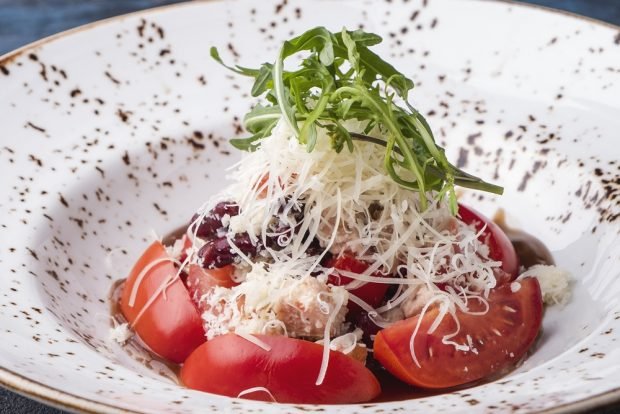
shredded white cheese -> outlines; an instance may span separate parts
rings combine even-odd
[[[571,280],[571,276],[569,272],[556,266],[548,265],[534,265],[518,277],[520,278],[529,277],[534,277],[538,279],[541,289],[544,303],[548,305],[553,305],[558,304],[563,305],[567,303],[570,298],[571,292],[570,286]]]
[[[329,348],[333,351],[337,351],[345,354],[349,354],[358,346],[366,347],[361,341],[363,333],[362,329],[356,328],[354,331],[346,333],[346,334],[333,338],[330,342]],[[315,342],[319,344],[324,345],[325,341],[322,339]]]
[[[235,334],[254,344],[259,347],[268,352],[271,351],[271,346],[258,338],[250,334],[246,334],[239,332]]]
[[[133,335],[133,333],[129,327],[127,323],[120,323],[122,324],[117,324],[112,328],[110,328],[109,335],[111,339],[122,345],[128,341]]]
[[[263,392],[267,393],[273,402],[277,402],[277,401],[273,395],[267,388],[260,386],[256,387],[254,387],[241,391],[237,396],[237,398],[240,398],[246,395],[258,392]]]
[[[440,304],[441,312],[432,327],[437,327],[443,317],[456,318],[456,309],[470,314],[469,302],[487,305],[488,294],[496,284],[495,273],[502,263],[488,259],[488,248],[479,239],[481,232],[453,217],[445,201],[429,201],[429,208],[420,213],[420,194],[401,187],[385,172],[383,151],[378,151],[375,144],[356,142],[352,154],[346,149],[339,153],[334,152],[324,130],[319,130],[316,148],[311,152],[298,142],[285,122],[280,122],[269,137],[253,152],[245,154],[230,170],[231,185],[202,206],[198,213],[204,216],[221,200],[238,203],[240,212],[237,216],[221,218],[229,226],[228,237],[247,232],[252,242],[268,246],[276,240],[277,248],[265,248],[257,258],[250,259],[232,244],[231,249],[244,259],[236,265],[234,279],[243,283],[230,289],[217,287],[202,298],[205,311],[203,317],[208,339],[229,332],[247,335],[264,333],[322,340],[325,350],[317,384],[322,383],[328,364],[329,349],[336,337],[347,333],[346,306],[349,299],[362,307],[379,326],[388,326],[396,319],[426,311],[431,304]],[[401,285],[387,304],[375,309],[346,291],[369,282],[397,284]],[[328,252],[336,255],[346,252],[371,265],[362,274],[323,268],[319,261]],[[327,277],[335,273],[354,279],[347,289],[329,285]],[[454,333],[444,337],[444,342],[462,350],[472,350],[471,344],[453,342]],[[308,255],[308,248],[317,241],[322,250]],[[361,131],[362,126],[353,122],[346,125],[348,130]],[[370,135],[381,136],[381,130],[373,130]],[[194,248],[188,260],[196,260]],[[447,289],[438,289],[437,284],[449,285]],[[400,277],[386,278],[380,275],[395,275]]]
[[[166,247],[166,251],[170,257],[177,258],[175,257],[180,257],[184,252],[185,239],[184,238],[180,238],[176,240],[175,241],[172,246],[168,246]]]

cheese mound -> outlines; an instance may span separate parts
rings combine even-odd
[[[480,233],[451,215],[446,200],[429,200],[429,207],[423,212],[420,207],[420,194],[402,187],[388,175],[384,165],[384,152],[373,143],[356,142],[353,151],[334,152],[326,131],[319,129],[316,146],[311,153],[296,139],[286,123],[280,122],[253,152],[246,153],[229,171],[230,185],[202,206],[198,214],[207,214],[220,201],[233,201],[239,205],[239,214],[226,220],[231,248],[243,261],[236,265],[251,267],[245,278],[236,276],[242,283],[231,289],[217,288],[203,298],[207,310],[203,316],[209,338],[231,331],[243,334],[277,333],[295,337],[322,338],[329,347],[329,338],[348,331],[344,319],[347,301],[352,301],[370,313],[374,322],[383,327],[393,323],[394,315],[410,315],[421,310],[427,302],[438,301],[451,304],[441,316],[459,309],[467,313],[469,301],[484,302],[497,282],[495,275],[502,263],[489,259],[487,246],[479,240]],[[394,295],[385,305],[375,309],[353,295],[344,294],[369,282],[387,282],[383,275],[397,275],[388,282],[399,286]],[[340,255],[345,252],[370,265],[362,274],[322,267],[321,262],[326,254]],[[247,233],[252,242],[264,246],[258,258],[251,259],[235,248],[232,239],[238,233]],[[326,283],[329,274],[344,276],[354,280],[343,288]],[[359,123],[350,122],[345,127],[352,131],[364,130]],[[382,131],[375,129],[369,135],[382,136]],[[442,291],[436,284],[448,286]],[[314,244],[314,253],[308,253]]]
[[[530,276],[538,279],[541,289],[544,303],[548,305],[553,305],[558,304],[563,305],[567,303],[571,295],[571,276],[569,272],[553,265],[534,265],[518,277],[522,278]]]

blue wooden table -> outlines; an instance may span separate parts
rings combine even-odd
[[[43,37],[77,26],[97,20],[143,9],[178,2],[167,0],[90,0],[86,1],[68,0],[0,0],[0,55]],[[561,9],[620,25],[620,0],[526,0],[525,2]],[[59,414],[63,412],[43,405],[0,388],[0,414]],[[613,407],[596,410],[596,414],[607,414],[620,413],[620,404]]]

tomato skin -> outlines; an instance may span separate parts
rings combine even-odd
[[[510,284],[505,284],[493,290],[488,297],[490,308],[486,315],[467,315],[458,310],[456,313],[461,325],[461,329],[458,335],[451,339],[459,343],[467,343],[466,335],[470,335],[478,353],[458,351],[451,345],[442,344],[442,339],[445,335],[456,331],[456,324],[448,314],[433,333],[427,333],[438,312],[438,307],[430,309],[424,316],[414,341],[414,350],[421,367],[415,364],[410,352],[410,339],[418,321],[419,315],[399,322],[379,332],[375,338],[374,349],[374,357],[390,372],[398,378],[412,385],[432,389],[445,388],[468,383],[495,374],[512,367],[523,357],[538,335],[542,321],[543,306],[540,288],[537,279],[529,277],[518,281],[520,289],[513,293]]]
[[[473,224],[478,232],[481,230],[486,223],[486,228],[478,239],[484,243],[489,247],[489,257],[493,260],[502,262],[501,269],[508,274],[509,278],[500,278],[497,285],[513,280],[518,276],[519,266],[518,258],[515,250],[509,238],[497,224],[472,208],[459,204],[458,214],[461,220],[467,224]]]
[[[194,299],[199,298],[214,287],[219,286],[227,288],[231,288],[239,284],[231,279],[234,269],[232,265],[228,265],[220,268],[208,269],[204,269],[198,265],[194,264],[190,264],[188,272],[188,275],[186,283],[189,291]]]
[[[248,341],[234,334],[226,334],[212,339],[195,350],[186,361],[181,370],[180,377],[183,384],[189,388],[236,398],[242,391],[256,387],[266,387],[279,403],[335,404],[365,402],[377,397],[381,390],[377,379],[362,363],[339,352],[330,351],[330,359],[324,381],[320,386],[315,385],[322,359],[323,346],[312,342],[280,336],[254,335],[259,339],[271,346],[271,350],[267,351]],[[267,392],[255,392],[242,397],[265,401],[273,401]]]
[[[186,284],[190,296],[199,310],[201,314],[209,310],[205,302],[200,300],[203,296],[211,291],[214,287],[219,286],[227,288],[231,288],[237,285],[231,278],[234,270],[233,265],[228,265],[221,268],[208,269],[204,269],[198,265],[193,264],[189,266]]]
[[[205,335],[200,315],[181,279],[177,279],[165,289],[165,295],[160,293],[142,315],[133,328],[143,341],[154,352],[167,360],[177,363],[182,363],[193,350],[205,341]],[[157,241],[149,246],[133,267],[124,285],[120,303],[121,310],[126,319],[132,324],[148,301],[154,295],[170,276],[174,276],[177,270],[174,264],[168,261],[162,262],[156,265],[146,274],[138,288],[135,302],[133,307],[129,306],[131,292],[138,276],[145,267],[155,260],[169,256],[161,242]]]
[[[390,285],[381,283],[375,283],[369,282],[357,288],[348,291],[362,300],[374,308],[378,307],[381,303]],[[355,273],[363,273],[370,265],[349,255],[343,254],[327,263],[325,267],[332,267],[336,269],[343,270]],[[354,279],[341,275],[339,276],[333,275],[328,276],[328,282],[337,286],[345,286],[354,281]],[[348,305],[349,311],[349,315],[355,318],[364,312],[357,304],[349,300]],[[383,274],[377,273],[372,275],[380,277]]]

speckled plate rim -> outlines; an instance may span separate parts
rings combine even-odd
[[[0,385],[6,389],[50,406],[60,409],[78,413],[107,413],[140,414],[140,412],[125,409],[96,401],[59,390],[53,387],[30,379],[8,369],[0,366]],[[192,5],[198,2],[204,3],[228,0],[195,0],[195,1],[171,4],[124,14],[96,21],[48,36],[9,52],[0,56],[0,67],[9,63],[20,55],[62,38],[129,17],[159,13],[165,10]],[[584,412],[593,408],[602,408],[613,404],[620,403],[620,387],[577,401],[541,411],[540,414],[571,413]],[[538,10],[539,12],[560,14],[573,18],[620,31],[620,26],[600,20],[559,9],[512,0],[476,0],[483,2],[495,2]]]

